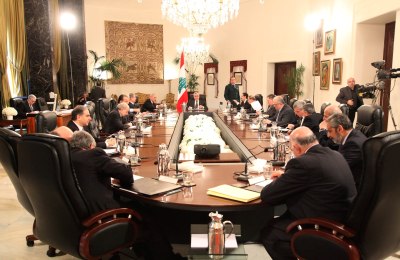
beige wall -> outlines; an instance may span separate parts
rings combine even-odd
[[[293,61],[304,64],[306,68],[305,75],[304,98],[312,98],[315,79],[315,105],[317,109],[325,100],[334,103],[339,89],[344,86],[348,77],[355,76],[358,83],[363,84],[373,81],[375,69],[370,66],[370,62],[382,59],[383,47],[384,24],[400,18],[400,1],[396,0],[377,1],[373,0],[267,0],[264,5],[260,5],[258,0],[242,0],[238,17],[222,26],[211,30],[205,36],[205,41],[210,44],[210,50],[219,60],[219,97],[214,99],[214,88],[207,87],[209,108],[217,108],[219,101],[223,101],[223,90],[229,79],[229,61],[244,59],[248,61],[248,93],[253,94],[259,93],[265,95],[273,92],[274,70],[274,63],[279,62]],[[178,69],[172,62],[176,54],[176,45],[180,43],[180,38],[188,35],[187,31],[161,18],[160,1],[145,0],[140,4],[133,0],[114,0],[112,6],[108,0],[85,0],[86,13],[87,48],[105,55],[104,30],[104,20],[109,20],[159,24],[164,24],[164,61],[166,67]],[[312,77],[313,34],[305,29],[304,18],[311,14],[319,15],[324,21],[324,32],[336,28],[336,54],[324,55],[321,47],[321,60],[339,58],[343,59],[342,85],[331,85],[329,90],[320,90],[319,77]],[[140,91],[157,93],[161,100],[168,91],[168,85],[166,81],[164,85],[139,85],[135,84],[119,85],[107,85],[107,94],[116,94]],[[400,67],[400,26],[397,26],[394,52],[393,67]],[[400,124],[400,106],[393,101],[400,96],[399,82],[391,93],[393,110]],[[201,86],[199,90],[203,92],[203,69],[201,65],[197,70]],[[172,80],[172,90],[176,95],[178,80]]]

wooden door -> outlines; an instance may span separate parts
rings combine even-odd
[[[275,65],[275,69],[274,90],[274,94],[276,95],[287,94],[288,92],[288,86],[285,79],[286,75],[288,75],[291,70],[295,70],[296,68],[296,62],[286,62],[284,63],[276,63]]]

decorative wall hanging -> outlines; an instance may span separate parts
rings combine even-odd
[[[320,51],[317,51],[313,53],[313,75],[315,76],[319,76],[320,74]]]
[[[242,85],[242,72],[235,72],[234,75],[236,82],[237,85]]]
[[[320,20],[320,22],[319,26],[315,32],[315,36],[314,34],[315,40],[315,48],[319,48],[323,46],[323,20]]]
[[[164,82],[163,32],[163,25],[142,24],[121,22],[109,21],[105,21],[106,56],[109,61],[115,58],[121,58],[126,63],[126,67],[119,79],[110,81],[114,84],[125,84],[129,83],[144,84],[163,84]]]
[[[320,89],[323,90],[329,90],[330,78],[330,60],[323,60],[325,61],[321,61],[321,68],[320,85]]]
[[[333,68],[332,83],[335,84],[339,84],[341,83],[342,73],[342,67],[343,65],[341,57],[333,60]]]
[[[335,50],[336,32],[336,30],[333,30],[325,32],[325,44],[324,53],[327,54],[334,54]]]
[[[204,63],[204,75],[205,73],[204,82],[204,94],[207,95],[207,86],[215,87],[215,93],[214,97],[217,98],[218,98],[219,90],[218,71],[218,63]]]
[[[247,67],[247,60],[240,60],[236,61],[231,61],[230,64],[230,71],[231,77],[236,77],[235,73],[239,72],[242,73],[241,82],[240,82],[243,87],[243,88],[241,92],[246,92],[247,94],[247,81],[246,77]]]

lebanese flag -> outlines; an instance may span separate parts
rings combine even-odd
[[[182,111],[182,103],[187,103],[188,101],[188,96],[186,86],[186,73],[184,63],[184,51],[182,50],[180,61],[179,81],[178,92],[178,99],[176,107],[178,112],[181,113]]]

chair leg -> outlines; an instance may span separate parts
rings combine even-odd
[[[28,247],[33,247],[34,245],[34,241],[39,239],[34,235],[33,234],[31,235],[26,236],[26,243]]]

